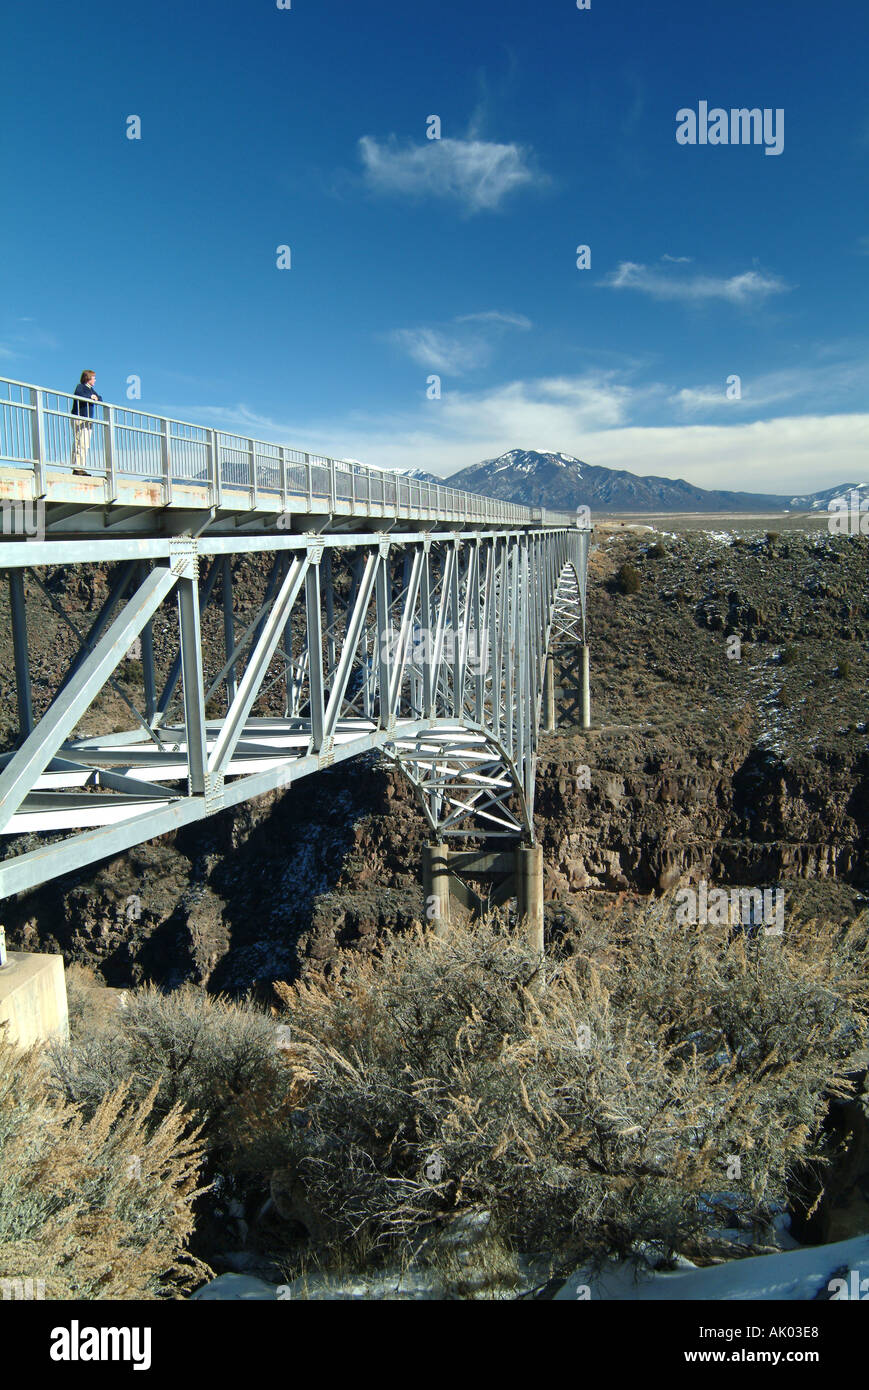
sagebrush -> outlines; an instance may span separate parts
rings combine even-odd
[[[52,1049],[52,1078],[61,1096],[92,1114],[108,1091],[125,1084],[132,1100],[142,1101],[153,1092],[152,1109],[159,1119],[178,1104],[197,1118],[210,1154],[221,1160],[234,1148],[239,1124],[239,1107],[268,1108],[289,1082],[276,1045],[276,1020],[249,1002],[231,1002],[187,985],[166,995],[152,985],[125,993],[121,1001],[105,1012],[97,1028],[85,1026],[104,990],[82,991],[78,976],[71,997],[74,1021],[70,1045]]]
[[[762,1242],[772,1215],[786,1205],[799,1175],[824,1159],[822,1126],[829,1099],[849,1094],[852,1057],[867,1039],[866,917],[849,926],[790,919],[782,937],[679,923],[670,897],[581,922],[550,950],[545,991],[536,989],[537,956],[521,935],[495,920],[454,926],[445,938],[423,930],[384,938],[376,953],[341,952],[330,976],[277,987],[284,1011],[279,1020],[251,1004],[232,1004],[191,989],[135,992],[53,1059],[53,1080],[63,1098],[91,1118],[118,1085],[157,1122],[180,1106],[201,1121],[211,1165],[260,1195],[269,1185],[276,1208],[307,1231],[306,1258],[334,1265],[414,1260],[421,1247],[478,1218],[499,1248],[550,1254],[563,1262],[627,1255],[642,1246],[704,1258],[717,1227],[740,1224]]]
[[[536,963],[532,949],[495,922],[453,928],[446,939],[422,932],[387,942],[377,959],[346,953],[335,979],[279,987],[292,1034],[285,1058],[296,1088],[293,1107],[259,1116],[243,1158],[280,1167],[317,1244],[345,1250],[361,1239],[385,1253],[408,1249],[458,1216],[488,1211],[493,1232],[514,1248],[559,1250],[576,1258],[626,1254],[642,1241],[670,1253],[702,1238],[714,1221],[708,1197],[727,1189],[728,1217],[761,1227],[786,1198],[796,1168],[820,1154],[821,1125],[830,1095],[848,1094],[847,1060],[865,1038],[866,988],[862,955],[866,931],[849,934],[814,924],[795,925],[790,937],[749,940],[726,929],[676,926],[671,902],[651,904],[632,922],[594,929],[567,945],[541,996],[530,989]],[[742,1176],[730,1177],[736,1155]]]
[[[153,1116],[154,1092],[133,1103],[126,1084],[105,1093],[89,1116],[50,1093],[44,1059],[38,1051],[23,1054],[0,1042],[0,1278],[41,1283],[44,1298],[58,1299],[149,1299],[174,1296],[200,1281],[210,1271],[187,1253],[202,1156],[200,1139],[179,1105],[170,1107],[158,1121]]]

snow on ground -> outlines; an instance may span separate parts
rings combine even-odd
[[[650,1271],[645,1273],[628,1264],[619,1264],[597,1276],[578,1270],[555,1296],[556,1300],[575,1300],[579,1298],[642,1301],[703,1300],[726,1301],[809,1301],[819,1298],[837,1301],[853,1296],[862,1279],[869,1281],[869,1234],[845,1241],[817,1247],[805,1247],[772,1255],[752,1257],[703,1268],[684,1268],[671,1272]],[[846,1292],[839,1285],[828,1286],[837,1279],[845,1281]]]
[[[600,1300],[613,1301],[812,1301],[816,1299],[838,1301],[869,1297],[861,1288],[862,1280],[869,1291],[869,1234],[818,1247],[800,1247],[775,1254],[739,1259],[699,1268],[683,1260],[675,1271],[661,1272],[621,1261],[597,1274],[578,1269],[554,1296],[556,1301]],[[443,1290],[435,1276],[427,1272],[399,1271],[360,1277],[311,1276],[281,1286],[244,1274],[224,1274],[191,1294],[192,1299],[204,1301],[323,1299],[331,1301],[409,1299],[424,1300],[443,1298]],[[504,1289],[499,1296],[510,1299],[511,1291]]]

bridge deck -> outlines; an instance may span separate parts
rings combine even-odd
[[[82,421],[71,414],[74,396],[0,378],[0,506],[6,535],[133,535],[228,532],[318,531],[348,529],[363,519],[367,529],[385,530],[398,523],[421,530],[436,524],[452,528],[529,527],[576,524],[576,516],[507,502],[384,470],[110,404],[96,405],[94,419]],[[84,465],[85,477],[74,473],[74,464]]]

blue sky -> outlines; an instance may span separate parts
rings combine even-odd
[[[71,390],[83,367],[94,367],[105,400],[125,401],[129,375],[141,377],[142,407],[387,467],[424,467],[442,475],[513,447],[557,449],[599,464],[686,478],[701,485],[796,491],[869,476],[869,192],[869,95],[866,84],[869,8],[860,0],[746,0],[688,5],[669,0],[595,0],[583,11],[571,0],[446,0],[438,4],[296,0],[284,11],[271,1],[75,6],[50,2],[6,11],[0,95],[4,203],[0,375]],[[708,107],[783,110],[783,151],[767,155],[764,144],[678,144],[677,111]],[[591,247],[591,268],[576,269],[576,246]],[[141,117],[141,140],[127,139],[128,116]],[[427,139],[428,116],[440,117],[441,140]],[[740,377],[741,399],[727,399],[727,379]],[[276,266],[281,245],[291,247],[291,269]],[[430,375],[440,376],[440,400],[426,395]]]

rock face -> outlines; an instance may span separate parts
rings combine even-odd
[[[859,887],[869,886],[869,743],[866,720],[869,629],[869,571],[866,542],[788,533],[786,538],[745,538],[695,533],[651,542],[613,534],[597,546],[590,565],[589,624],[592,637],[592,731],[542,740],[536,810],[552,896],[583,887],[661,891],[686,876],[722,882],[763,885],[784,878],[836,878]],[[626,560],[637,568],[641,583],[635,596],[621,594],[613,578]]]
[[[808,1199],[801,1202],[796,1213],[795,1233],[802,1242],[815,1244],[845,1240],[869,1231],[869,1095],[867,1074],[864,1070],[858,1084],[858,1094],[850,1100],[834,1100],[831,1104],[826,1124],[827,1136],[834,1154],[833,1161],[816,1175],[808,1175],[807,1189]],[[869,1054],[864,1054],[864,1065],[869,1062]],[[806,1214],[806,1206],[811,1206],[811,1215]]]
[[[867,818],[861,810],[869,784],[869,753],[856,751],[852,762],[789,763],[753,744],[749,720],[730,728],[725,747],[712,751],[706,743],[676,749],[672,740],[650,731],[641,737],[598,734],[546,741],[538,771],[537,824],[544,851],[547,897],[561,897],[580,887],[614,890],[665,891],[683,879],[762,885],[792,878],[835,878],[867,887]],[[590,786],[583,786],[579,769],[588,765]]]
[[[541,740],[535,820],[544,855],[550,912],[580,892],[661,891],[685,879],[759,886],[800,879],[869,889],[869,744],[866,721],[869,596],[866,541],[799,536],[738,540],[693,533],[652,545],[627,534],[599,539],[591,559],[589,587],[593,731],[570,730]],[[190,979],[211,989],[235,992],[328,967],[338,945],[369,949],[383,928],[403,928],[424,916],[419,873],[425,826],[409,790],[396,770],[371,756],[324,771],[285,792],[267,795],[2,905],[11,948],[53,950],[97,968],[109,984],[124,988],[151,979],[169,987]],[[625,561],[637,567],[642,582],[636,595],[619,594],[612,579]],[[41,670],[50,666],[48,636],[37,653]]]
[[[328,770],[293,791],[269,794],[171,835],[141,845],[96,869],[61,879],[4,906],[10,941],[27,949],[51,950],[98,969],[109,984],[124,987],[152,980],[170,987],[187,980],[230,994],[296,976],[309,964],[321,969],[340,944],[371,945],[379,929],[404,927],[423,916],[423,896],[416,877],[425,827],[394,769],[360,760]]]

